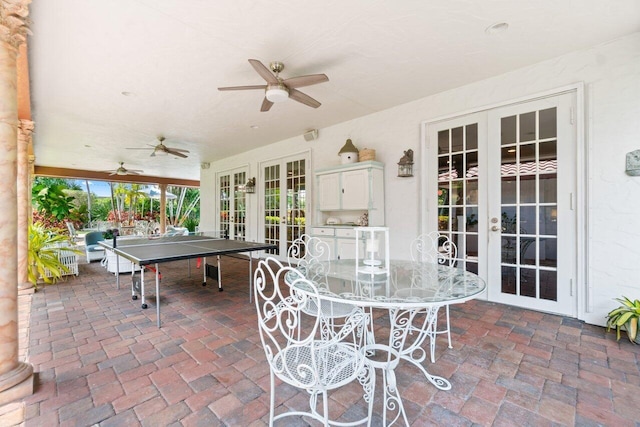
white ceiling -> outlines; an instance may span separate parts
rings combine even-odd
[[[35,124],[34,145],[37,165],[92,170],[115,169],[122,160],[128,168],[144,170],[145,175],[199,180],[200,162],[213,161],[266,144],[303,134],[307,129],[322,128],[571,52],[640,31],[640,1],[636,0],[520,0],[324,0],[320,1],[282,0],[56,0],[31,3],[32,35],[29,40],[29,53],[32,113]],[[276,60],[285,62],[284,77],[325,72],[331,81],[300,89],[323,104],[315,110],[292,100],[274,106],[266,113],[259,112],[264,94],[261,90],[221,92],[216,87],[265,84],[248,62],[249,57],[266,63]],[[190,150],[189,159],[149,157],[151,151],[125,149],[153,144],[157,135],[166,136],[166,146]],[[484,29],[499,22],[509,23],[508,32],[487,36]]]

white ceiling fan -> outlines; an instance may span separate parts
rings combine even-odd
[[[116,175],[120,176],[131,175],[140,175],[144,171],[140,170],[127,169],[123,167],[124,162],[119,162],[120,166],[116,169],[115,170],[111,170],[103,171],[105,173],[109,173],[110,176]]]
[[[270,62],[270,69],[266,67],[263,63],[255,59],[248,59],[249,62],[260,76],[268,83],[265,85],[256,85],[225,87],[218,87],[219,91],[243,90],[264,89],[265,95],[260,112],[267,112],[275,102],[282,102],[289,98],[306,105],[315,108],[319,107],[321,103],[300,91],[297,88],[325,82],[330,79],[324,74],[316,74],[293,77],[287,79],[283,79],[278,75],[284,68],[283,62]]]
[[[157,139],[159,143],[156,145],[146,144],[153,148],[140,147],[132,148],[126,148],[132,150],[153,150],[150,157],[161,156],[172,155],[183,158],[189,157],[184,153],[189,153],[189,151],[184,149],[170,148],[163,144],[163,141],[166,139],[162,136],[158,136]]]

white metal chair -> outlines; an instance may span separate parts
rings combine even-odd
[[[303,276],[312,281],[318,288],[321,293],[328,289],[327,274],[330,268],[331,252],[328,243],[316,237],[312,237],[306,234],[303,234],[293,241],[287,252],[287,260],[290,267],[295,267],[296,270],[301,271]],[[337,319],[345,318],[351,314],[354,310],[363,310],[350,304],[336,302],[322,301],[320,311],[323,320],[328,328],[334,328]],[[316,307],[312,306],[307,310],[307,314],[315,313]]]
[[[375,371],[366,360],[363,350],[365,332],[369,316],[360,309],[348,316],[340,329],[326,338],[321,337],[321,313],[318,288],[310,281],[303,278],[291,267],[285,267],[272,257],[260,261],[254,275],[254,291],[260,336],[270,368],[270,401],[269,426],[273,425],[274,421],[289,416],[308,416],[321,422],[325,425],[356,425],[367,421],[370,426],[373,404],[373,398],[375,386]],[[364,399],[368,404],[368,418],[355,422],[340,422],[328,419],[328,404],[327,393],[357,379],[363,387]],[[309,412],[295,410],[274,416],[275,408],[275,377],[290,385],[307,391],[310,395]],[[319,394],[322,401],[322,415],[317,410]],[[310,307],[315,307],[315,313],[307,314]],[[289,286],[282,285],[286,277]]]
[[[431,262],[437,264],[453,266],[455,264],[457,256],[457,248],[448,235],[435,231],[434,232],[422,234],[412,241],[411,246],[411,256],[413,261]],[[437,312],[431,329],[428,333],[430,337],[430,356],[433,364],[435,361],[435,348],[437,335],[446,333],[448,340],[448,347],[452,348],[451,341],[449,305],[445,304],[446,316],[446,327],[442,329],[438,330],[437,325]]]

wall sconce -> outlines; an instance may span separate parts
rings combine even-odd
[[[244,187],[245,193],[251,193],[251,194],[255,193],[256,185],[256,178],[254,177],[252,178],[250,178],[246,183]]]
[[[404,151],[404,155],[403,155],[398,163],[398,177],[413,177],[413,150],[409,149],[409,150]]]

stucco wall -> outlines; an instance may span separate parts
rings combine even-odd
[[[529,96],[579,82],[585,84],[585,137],[579,141],[588,157],[578,169],[587,176],[586,182],[588,199],[578,209],[587,209],[587,226],[588,258],[585,282],[577,284],[580,295],[579,317],[589,323],[604,324],[604,316],[616,303],[611,299],[623,294],[633,298],[640,298],[640,179],[624,174],[625,153],[640,148],[640,32],[631,36],[448,91],[321,130],[319,139],[308,143],[300,136],[233,157],[211,163],[211,168],[202,172],[202,229],[215,229],[215,175],[217,171],[250,164],[250,176],[258,176],[258,162],[307,150],[312,152],[312,169],[340,164],[337,153],[348,137],[359,148],[372,148],[376,150],[376,159],[385,163],[386,222],[391,228],[391,252],[405,257],[411,239],[419,232],[420,215],[418,199],[421,172],[420,165],[421,148],[420,125],[423,121],[480,109],[486,106]],[[414,178],[397,178],[397,164],[404,150],[414,149],[415,173]],[[258,221],[256,216],[257,198],[253,196],[249,221],[255,234]]]

